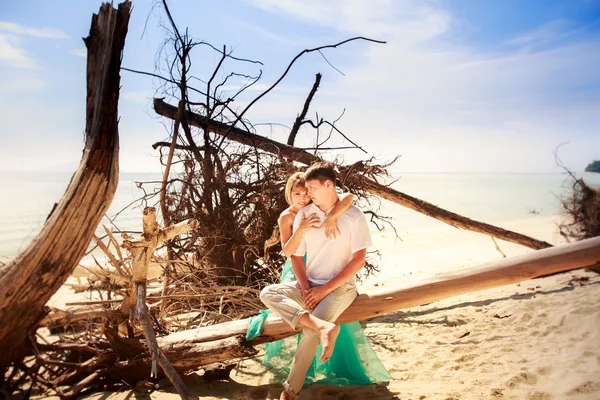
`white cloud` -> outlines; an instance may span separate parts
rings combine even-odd
[[[0,75],[0,93],[6,94],[9,93],[19,93],[40,91],[46,87],[45,82],[38,76],[21,76],[14,73],[10,75],[12,76]]]
[[[566,20],[557,20],[543,24],[534,30],[532,31],[520,34],[506,42],[505,44],[526,46],[530,47],[543,45],[563,39],[583,31],[583,28],[574,28],[573,22]]]
[[[19,40],[14,36],[0,33],[0,63],[14,67],[30,69],[40,69],[39,65],[33,58],[29,57],[26,51],[18,47]]]
[[[282,35],[273,32],[265,28],[258,24],[254,24],[246,20],[235,18],[228,16],[224,16],[224,19],[228,21],[230,25],[235,26],[239,28],[254,32],[264,37],[269,39],[270,41],[284,45],[297,45],[298,40]]]
[[[573,168],[582,168],[587,160],[595,157],[590,147],[599,148],[600,140],[591,140],[598,129],[600,102],[596,69],[600,62],[600,41],[596,38],[572,40],[559,46],[560,40],[580,33],[583,29],[568,21],[554,21],[517,35],[507,43],[498,43],[497,50],[484,51],[468,44],[454,42],[452,28],[458,25],[450,12],[437,6],[435,2],[387,1],[383,0],[370,3],[359,1],[306,1],[252,0],[257,6],[278,13],[284,13],[303,22],[328,27],[338,34],[365,34],[389,41],[387,45],[363,44],[352,48],[355,58],[349,65],[339,65],[336,55],[344,48],[325,53],[347,75],[323,83],[311,108],[326,118],[335,119],[344,107],[348,110],[338,127],[369,150],[386,158],[402,153],[399,168],[414,171],[551,171],[555,169],[553,151],[558,144],[570,140],[571,152],[580,156]],[[275,95],[263,102],[253,114],[265,121],[273,110],[278,110],[293,118],[300,107],[297,98]],[[523,51],[522,47],[539,48],[543,45],[543,51]]]
[[[87,58],[87,49],[85,48],[79,48],[71,51],[71,53],[80,57]]]
[[[303,21],[332,28],[341,32],[374,36],[379,39],[392,36],[407,43],[414,43],[428,40],[443,34],[448,30],[451,17],[449,13],[443,9],[435,7],[436,2],[423,0],[419,1],[409,0],[375,0],[368,2],[361,0],[332,0],[325,2],[318,0],[247,0],[257,6],[275,13],[284,13]]]
[[[8,32],[16,34],[20,34],[42,38],[55,39],[64,39],[68,38],[68,35],[62,31],[57,29],[47,28],[33,28],[25,27],[21,25],[14,23],[4,21],[0,21],[0,31]]]
[[[18,35],[23,35],[46,39],[65,39],[69,37],[62,31],[55,29],[48,29],[30,28],[14,23],[4,21],[0,21],[0,63],[13,67],[29,69],[42,69],[37,61],[28,55],[25,50],[18,46],[20,42]]]

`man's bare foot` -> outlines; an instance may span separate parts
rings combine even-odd
[[[292,396],[284,389],[281,394],[280,396],[280,400],[292,400]]]
[[[324,362],[328,361],[331,356],[332,355],[336,340],[340,330],[339,325],[331,323],[331,326],[327,327],[327,328],[320,331],[321,336],[322,354],[320,360]]]

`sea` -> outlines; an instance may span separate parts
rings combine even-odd
[[[475,220],[493,223],[545,217],[559,214],[563,211],[560,200],[572,194],[573,179],[563,173],[404,173],[391,171],[394,182],[390,186],[404,193]],[[63,196],[73,173],[20,171],[0,174],[0,184],[3,189],[0,198],[0,259],[5,261],[14,257],[27,246],[40,231],[53,206]],[[109,209],[96,231],[98,236],[105,236],[103,225],[114,231],[119,230],[135,232],[141,232],[142,211],[145,206],[157,206],[158,197],[147,203],[138,200],[145,192],[138,187],[138,182],[154,182],[144,186],[144,190],[149,193],[158,188],[162,175],[157,173],[135,173],[121,172],[118,189]],[[384,200],[379,204],[371,204],[379,215],[391,218],[390,222],[403,231],[415,231],[439,228],[440,222],[433,219],[414,218],[414,211]],[[600,186],[600,174],[581,173],[576,176],[583,178],[585,182],[594,187]],[[380,232],[374,224],[373,232]],[[359,207],[368,207],[359,203]]]

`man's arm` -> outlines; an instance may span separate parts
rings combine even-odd
[[[366,252],[367,248],[371,246],[371,238],[365,216],[361,213],[355,221],[355,225],[351,231],[350,246],[352,250],[352,258],[344,267],[339,274],[324,285],[310,289],[304,301],[308,307],[316,307],[317,304],[330,293],[354,277],[357,272],[365,266]]]
[[[320,301],[340,286],[355,276],[358,271],[364,267],[366,256],[366,247],[353,253],[352,259],[349,261],[339,274],[324,285],[315,287],[309,290],[304,300],[307,307],[313,309],[318,305]],[[303,297],[304,295],[304,289],[303,291]]]
[[[325,286],[329,293],[353,278],[360,269],[364,267],[366,258],[366,250],[372,245],[371,238],[367,222],[363,213],[361,211],[360,215],[356,215],[353,228],[350,233],[350,246],[352,253],[352,258],[344,267],[337,276],[330,280]]]
[[[359,250],[354,253],[349,263],[344,267],[340,273],[324,285],[328,293],[330,293],[351,279],[365,266],[366,256],[366,247],[365,249]]]

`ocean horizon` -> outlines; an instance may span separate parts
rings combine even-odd
[[[396,180],[392,185],[396,190],[475,220],[491,223],[544,217],[561,214],[560,198],[569,193],[573,181],[564,173],[401,173],[397,171],[389,171]],[[25,248],[41,229],[54,203],[58,202],[64,193],[72,176],[72,172],[40,171],[20,171],[0,175],[0,182],[5,189],[5,193],[0,202],[0,257],[12,258]],[[104,236],[103,224],[110,227],[113,219],[119,229],[127,231],[141,231],[141,215],[144,205],[135,201],[144,194],[135,184],[140,181],[161,181],[161,173],[121,172],[117,191],[107,213],[97,231],[98,236]],[[440,222],[431,218],[415,218],[415,212],[383,199],[376,212],[392,218],[396,228],[402,231],[433,229],[440,226]],[[600,174],[586,173],[576,173],[592,186],[600,186]],[[160,184],[156,183],[147,187],[150,192]],[[365,204],[358,203],[359,207],[366,208]],[[372,231],[379,232],[373,224]]]

